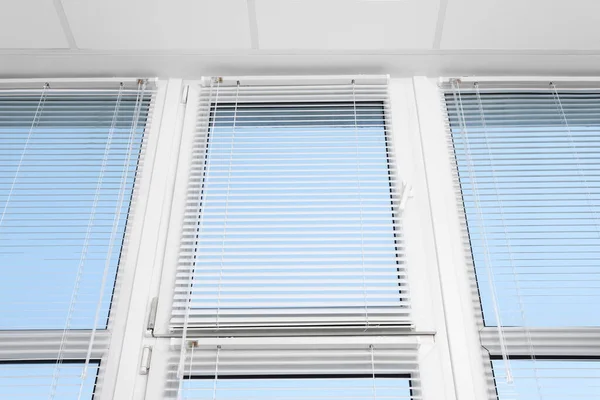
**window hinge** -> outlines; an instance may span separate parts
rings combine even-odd
[[[147,375],[149,371],[150,367],[151,358],[152,352],[152,347],[150,346],[144,346],[142,351],[142,355],[140,364],[139,373],[142,375]]]
[[[187,104],[189,89],[189,85],[187,85],[183,87],[182,91],[181,100],[181,104]]]
[[[157,311],[158,298],[154,297],[151,302],[148,320],[147,323],[147,330],[152,331],[154,330],[155,326],[156,317]]]

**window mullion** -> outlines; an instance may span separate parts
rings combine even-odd
[[[434,81],[424,77],[414,77],[414,83],[420,129],[420,138],[425,167],[436,255],[437,272],[439,276],[442,301],[443,305],[441,311],[444,316],[444,323],[456,399],[475,400],[485,399],[488,395],[483,353],[475,349],[480,349],[477,322],[472,295],[472,285],[468,271],[467,255],[464,251],[462,231],[453,183],[453,173],[448,150],[446,132],[438,87]]]
[[[156,266],[161,264],[155,256],[165,203],[165,186],[169,180],[168,176],[171,144],[176,137],[172,132],[172,126],[167,107],[172,101],[179,105],[180,93],[179,80],[157,82],[157,91],[154,117],[150,129],[146,134],[147,145],[144,163],[140,167],[140,177],[136,184],[136,201],[130,213],[128,237],[130,246],[122,261],[122,273],[117,289],[120,297],[111,322],[113,333],[107,358],[102,390],[100,400],[118,398],[131,398],[138,375],[138,366],[143,344],[143,335],[149,307],[151,302],[150,285]]]
[[[179,246],[181,239],[186,201],[188,180],[190,175],[190,168],[192,155],[190,150],[194,143],[194,135],[196,127],[196,115],[198,107],[199,95],[195,85],[191,82],[187,81],[182,84],[187,88],[187,96],[186,103],[181,105],[183,114],[179,116],[177,121],[180,138],[177,157],[173,157],[176,164],[176,169],[172,188],[170,218],[165,224],[163,233],[167,235],[163,255],[161,272],[157,279],[153,279],[153,292],[157,299],[157,305],[154,332],[154,336],[158,337],[170,334],[169,325],[176,273],[179,257]]]

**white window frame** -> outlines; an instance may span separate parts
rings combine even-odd
[[[183,205],[187,195],[187,182],[189,178],[189,167],[192,161],[188,150],[192,145],[197,122],[197,112],[199,96],[198,86],[202,81],[184,81],[182,91],[187,99],[185,106],[185,113],[180,155],[172,209],[164,261],[164,268],[160,282],[160,289],[156,296],[157,300],[156,318],[154,324],[154,332],[159,335],[171,335],[169,328],[174,285],[178,259],[184,209]],[[411,294],[411,303],[416,300],[417,304],[411,304],[413,316],[415,331],[434,332],[433,323],[429,321],[431,317],[427,297],[423,296],[424,291],[423,285],[427,280],[422,269],[416,270],[413,277],[409,276],[409,287]],[[400,132],[406,129],[398,129],[393,131],[394,136],[392,142],[397,153],[397,170],[400,176],[410,187],[413,178],[404,173],[404,168],[408,172],[412,164],[411,158],[414,153],[406,151],[407,146],[400,141],[410,140],[405,136],[398,136]],[[406,246],[406,259],[407,263],[416,265],[420,263],[419,258],[427,252],[420,247],[421,241],[408,239],[411,244]],[[411,87],[398,86],[395,95],[390,86],[390,96],[395,97],[411,91]],[[386,116],[387,120],[409,121],[406,116],[400,115],[392,109],[392,115]],[[420,224],[406,211],[403,218],[411,218],[411,228],[415,230],[420,229]],[[269,78],[239,77],[244,80],[249,79],[255,82],[268,81]],[[422,288],[415,295],[413,286]],[[326,83],[328,76],[318,77]],[[412,201],[407,201],[407,211],[411,206]],[[302,81],[303,77],[298,77],[298,82]],[[238,79],[238,77],[231,77],[230,80]],[[294,82],[294,77],[290,77],[290,81]],[[329,79],[339,79],[339,77],[332,77]],[[407,104],[402,108],[411,106]]]
[[[434,80],[419,77],[390,79],[390,102],[397,167],[401,177],[411,187],[412,197],[407,200],[403,218],[406,235],[406,259],[408,263],[414,332],[399,338],[402,343],[410,342],[418,345],[419,372],[423,399],[479,400],[483,398],[486,388],[482,357],[472,350],[480,347],[476,321],[472,313],[462,244],[453,244],[459,225],[456,210],[448,206],[440,196],[440,191],[453,196],[450,164],[446,165],[438,161],[447,154],[445,131],[438,90]],[[163,399],[169,360],[181,339],[169,332],[169,323],[172,292],[179,251],[179,243],[190,160],[189,148],[195,128],[198,94],[195,88],[198,82],[169,79],[165,85],[159,132],[156,136],[156,152],[146,213],[134,282],[129,303],[127,325],[124,333],[114,388],[114,398],[145,399]],[[339,337],[339,340],[365,344],[370,337]],[[226,343],[244,343],[248,338],[226,338]],[[293,343],[294,337],[278,337],[278,341]],[[253,339],[269,343],[272,338]]]
[[[461,237],[461,221],[458,209],[452,200],[456,199],[441,98],[436,78],[392,78],[389,83],[391,114],[397,169],[412,191],[403,215],[414,331],[392,340],[417,345],[422,400],[479,400],[487,398],[489,388],[485,368],[486,360],[479,334],[480,322],[474,312],[470,288],[470,266]],[[121,294],[112,321],[112,338],[103,362],[106,368],[98,400],[121,399],[163,399],[168,366],[179,337],[168,332],[173,283],[177,262],[190,155],[188,151],[196,124],[197,82],[179,79],[157,80],[153,120],[148,138],[142,177],[136,184],[138,200],[133,211],[134,218],[128,225],[129,249],[122,262],[129,266],[119,278]],[[341,341],[363,345],[370,341],[368,336],[335,337]],[[491,349],[496,341],[491,331],[483,330],[481,336],[484,345]],[[248,338],[210,339],[227,343],[246,343]],[[292,343],[293,337],[278,337],[278,341]],[[599,334],[587,340],[597,343]],[[268,344],[274,338],[258,339]],[[380,337],[370,337],[377,340],[388,340]]]
[[[448,147],[446,157],[449,161],[446,167],[449,176],[443,178],[440,184],[431,187],[432,197],[452,199],[456,199],[455,204],[449,206],[445,217],[450,218],[448,227],[454,231],[452,237],[447,240],[453,240],[452,247],[456,253],[461,252],[462,256],[455,256],[458,268],[454,269],[467,280],[467,287],[459,291],[464,305],[463,317],[474,321],[479,330],[476,343],[471,345],[471,363],[477,363],[476,359],[480,356],[483,361],[482,370],[477,376],[486,376],[487,397],[480,397],[492,400],[498,400],[491,359],[502,359],[503,348],[509,350],[509,357],[528,357],[532,355],[551,361],[554,356],[559,363],[562,358],[571,356],[575,358],[581,357],[600,358],[600,327],[553,328],[541,327],[507,327],[485,326],[476,285],[475,267],[470,253],[469,242],[465,247],[464,232],[466,217],[462,203],[462,196],[452,184],[458,180],[457,166],[452,160],[454,156],[453,151]],[[431,143],[432,153],[429,157],[431,168],[442,170],[441,164],[433,153],[433,148],[449,142],[446,118],[444,114],[443,91],[439,89],[442,83],[450,81],[449,77],[448,78],[424,79],[422,93],[437,91],[438,107],[444,125],[436,130],[444,136]],[[461,82],[534,82],[538,81],[551,82],[598,82],[600,77],[549,77],[545,76],[499,77],[461,77]],[[438,211],[442,216],[442,206],[432,208],[432,213]],[[439,148],[438,158],[443,153]],[[427,109],[434,111],[429,105]]]
[[[141,165],[143,170],[137,177],[133,189],[135,202],[131,204],[126,229],[127,246],[123,247],[115,283],[115,296],[111,305],[111,311],[106,329],[76,329],[67,331],[67,338],[86,338],[94,335],[94,341],[91,348],[91,359],[100,360],[94,397],[100,400],[118,398],[113,396],[119,364],[126,358],[121,350],[125,328],[128,322],[130,298],[138,264],[136,260],[142,244],[141,232],[145,221],[144,215],[151,181],[150,172],[153,168],[161,118],[160,112],[164,104],[164,82],[153,79],[146,79],[150,89],[154,91],[152,121],[147,121]],[[58,349],[40,347],[40,343],[50,339],[55,344],[64,333],[61,329],[53,330],[10,330],[0,331],[0,343],[4,341],[14,348],[15,352],[11,356],[11,361],[17,361],[21,355],[33,366],[38,361],[55,361],[59,356]],[[139,78],[46,78],[42,79],[1,79],[0,85],[9,85],[13,87],[24,87],[39,88],[49,81],[53,88],[84,88],[88,85],[95,87],[106,85],[118,86],[119,82],[140,83]],[[69,351],[69,359],[81,359],[83,364],[87,356],[87,347],[77,353]]]
[[[151,347],[154,343],[151,333],[147,329],[153,296],[162,272],[164,246],[171,207],[173,184],[175,180],[182,126],[180,105],[182,97],[182,79],[170,79],[166,81],[159,81],[153,128],[155,132],[148,144],[148,155],[153,160],[144,165],[146,181],[140,184],[145,196],[145,204],[136,205],[140,221],[136,224],[135,239],[139,244],[131,262],[136,266],[131,269],[128,281],[130,290],[127,300],[120,304],[122,308],[121,333],[117,343],[109,350],[114,353],[113,362],[110,366],[112,380],[108,386],[113,391],[99,400],[145,398],[145,390],[147,374],[145,367],[151,360]]]

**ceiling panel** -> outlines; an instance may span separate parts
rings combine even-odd
[[[79,48],[88,49],[115,49],[120,50],[143,49],[218,49],[225,50],[250,48],[249,23],[246,0],[62,0],[69,22]]]
[[[538,0],[449,0],[441,45],[442,49],[491,49],[590,50],[600,49],[600,0],[576,0],[562,1]]]
[[[30,48],[68,48],[69,46],[62,29],[61,24],[53,4],[52,0],[6,0],[2,2],[0,14],[0,48],[5,48],[14,49],[21,48],[25,49]]]
[[[438,0],[412,0],[380,1],[366,0],[256,0],[256,7],[259,37],[259,49],[291,50],[295,49],[316,50],[380,50],[403,49],[430,49],[433,43],[438,12]]]

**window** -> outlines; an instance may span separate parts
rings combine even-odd
[[[3,258],[3,279],[0,283],[0,299],[3,310],[0,329],[80,329],[105,328],[110,304],[141,145],[147,111],[141,110],[136,93],[124,92],[98,96],[83,92],[55,92],[50,88],[40,93],[5,93],[0,98],[0,159],[1,221],[0,230]]]
[[[316,346],[305,343],[294,346],[283,346],[275,344],[270,346],[215,346],[203,345],[200,341],[188,355],[179,394],[182,398],[197,399],[261,399],[266,397],[281,399],[413,399],[412,395],[418,393],[418,377],[416,369],[416,354],[411,347],[383,345],[340,345]]]
[[[596,171],[600,100],[600,85],[563,83],[454,82],[444,90],[450,133],[444,132],[438,87],[426,77],[391,81],[382,76],[330,77],[221,77],[192,81],[158,82],[157,96],[145,81],[52,82],[46,87],[8,88],[15,83],[0,82],[0,302],[0,397],[72,399],[303,399],[433,399],[488,400],[599,397],[600,330],[594,306],[597,298]],[[452,192],[451,173],[455,173],[457,193]]]
[[[600,394],[600,360],[566,360],[531,359],[527,360],[511,360],[512,367],[511,371],[513,378],[513,382],[507,382],[505,370],[501,361],[492,361],[495,374],[497,391],[499,400],[512,399],[517,400],[542,399],[575,399],[588,400],[597,399]]]
[[[0,88],[0,254],[0,397],[72,399],[92,398],[100,361],[106,357],[110,334],[109,319],[115,296],[115,285],[126,238],[126,227],[140,163],[152,95],[145,81],[92,83],[88,86],[64,81],[38,87]]]
[[[176,195],[186,207],[170,221],[179,249],[164,260],[174,260],[172,282],[165,272],[162,276],[156,326],[165,326],[171,339],[169,360],[163,368],[168,375],[165,398],[260,398],[265,396],[283,398],[378,398],[419,399],[420,392],[417,360],[421,334],[413,334],[404,246],[401,205],[405,186],[395,166],[386,77],[346,77],[210,78],[190,86],[181,149],[190,149],[181,156]],[[162,307],[167,290],[173,290],[173,297]]]
[[[87,366],[80,363],[54,362],[50,363],[24,364],[20,363],[0,364],[0,398],[23,399],[30,400],[44,398],[51,398],[63,400],[91,399],[95,388],[98,365],[93,363]],[[82,380],[82,376],[87,368],[86,377]]]
[[[600,120],[594,113],[600,111],[600,91],[558,91],[549,87],[544,91],[511,91],[505,90],[447,94],[452,136],[484,314],[487,325],[524,326],[598,326],[600,322],[595,306],[600,295],[598,233],[599,193],[597,183],[600,178]],[[494,300],[498,306],[498,317],[493,309]]]
[[[294,399],[359,399],[364,400],[376,398],[397,399],[410,399],[410,380],[405,378],[379,377],[349,376],[345,378],[326,377],[312,378],[249,379],[221,379],[215,387],[213,379],[187,379],[183,385],[183,393],[189,393],[189,399],[214,399],[212,397],[232,399],[263,399],[267,396],[283,400]]]
[[[492,360],[495,387],[498,399],[597,398],[600,393],[597,361],[590,360],[597,354],[597,343],[588,341],[600,324],[597,307],[600,291],[600,237],[598,227],[600,164],[600,89],[596,85],[542,82],[501,82],[467,83],[452,81],[445,93],[450,135],[472,258],[479,294],[476,303],[481,304],[485,324],[480,333],[485,355]]]
[[[188,329],[212,330],[269,328],[274,329],[368,327],[373,326],[410,327],[398,194],[403,190],[394,171],[389,129],[385,113],[387,105],[385,85],[350,82],[340,85],[247,85],[217,80],[202,88],[199,111],[197,140],[195,144],[186,210],[181,262],[175,285],[175,299],[171,323],[173,330]]]

